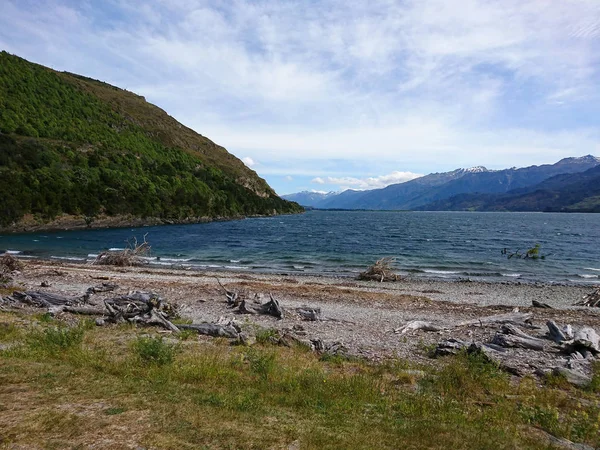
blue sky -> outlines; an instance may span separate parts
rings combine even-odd
[[[253,168],[281,194],[304,190],[367,189],[404,181],[423,174],[480,165],[493,169],[553,162],[565,156],[600,155],[600,0],[419,0],[323,1],[79,0],[2,0],[0,7],[0,48],[41,64],[97,78],[145,96],[181,122],[222,145]]]

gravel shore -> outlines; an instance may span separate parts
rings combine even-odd
[[[397,356],[423,362],[428,360],[426,349],[443,339],[452,338],[483,342],[492,338],[498,327],[462,327],[436,332],[417,331],[399,335],[393,331],[412,320],[421,320],[444,326],[518,309],[534,315],[534,323],[539,326],[538,337],[544,334],[546,320],[552,319],[560,324],[587,325],[600,329],[600,311],[571,306],[592,290],[590,286],[570,286],[542,284],[459,282],[407,279],[391,283],[361,282],[346,278],[282,275],[229,272],[190,271],[148,267],[122,268],[31,260],[16,280],[23,290],[41,290],[68,295],[81,295],[89,287],[107,280],[119,284],[119,293],[134,290],[157,292],[168,301],[180,304],[183,315],[195,322],[216,321],[221,317],[233,318],[248,326],[300,331],[303,336],[328,342],[341,342],[352,354],[376,360]],[[225,286],[252,301],[266,301],[270,292],[288,312],[302,306],[320,308],[326,321],[306,322],[292,312],[280,321],[273,317],[240,315],[227,307],[225,295],[216,278]],[[532,308],[532,299],[549,304],[553,309]],[[562,356],[543,353],[529,359],[552,358],[553,364]],[[515,357],[521,350],[510,349]],[[103,297],[99,296],[92,301],[100,302]],[[41,288],[42,281],[50,287]]]

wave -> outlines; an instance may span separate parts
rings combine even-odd
[[[14,255],[18,255],[22,253],[21,251],[11,250],[7,250],[6,249],[5,254]]]
[[[169,262],[179,263],[180,262],[187,262],[191,261],[191,258],[172,258],[160,257],[156,257],[154,258],[150,258],[150,259],[158,261]]]
[[[86,261],[86,258],[78,257],[60,256],[51,256],[51,259],[65,260],[72,261]]]
[[[578,277],[586,279],[597,278],[598,278],[598,275],[584,274],[577,274]]]
[[[114,248],[109,248],[108,251],[121,251],[125,250],[125,248],[121,248],[113,247]]]
[[[517,273],[501,273],[501,276],[506,277],[521,277],[521,274]]]
[[[419,271],[421,272],[435,274],[449,275],[456,274],[461,274],[461,272],[459,271],[438,270],[432,269],[423,269]]]
[[[599,271],[600,273],[600,269],[598,268],[584,268],[584,270],[597,271]]]

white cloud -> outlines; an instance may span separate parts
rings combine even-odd
[[[293,181],[293,177],[289,175],[288,174],[285,178],[286,181]]]
[[[242,160],[243,163],[247,166],[251,168],[252,167],[256,165],[256,163],[252,158],[248,157],[243,157]]]
[[[259,160],[261,174],[317,176],[322,181],[359,173],[322,164],[333,159],[377,174],[385,171],[368,167],[375,161],[383,167],[399,167],[413,171],[434,171],[457,166],[487,165],[491,168],[549,162],[565,156],[587,154],[599,148],[600,134],[594,118],[600,116],[600,2],[596,0],[571,0],[548,3],[540,0],[455,0],[370,0],[325,0],[308,6],[300,0],[281,1],[155,0],[112,0],[108,2],[74,2],[66,0],[4,0],[0,17],[0,47],[42,64],[91,76],[140,93],[184,123],[240,156],[249,167]],[[379,177],[358,176],[352,186],[385,184]]]
[[[410,172],[404,172],[396,171],[389,174],[376,177],[361,178],[349,177],[328,177],[324,180],[321,178],[316,178],[312,180],[312,183],[337,185],[344,189],[350,187],[359,190],[366,190],[382,188],[392,184],[402,183],[422,176],[423,175]]]
[[[318,177],[311,179],[311,183],[320,184],[325,184],[326,182],[323,178],[319,177]]]

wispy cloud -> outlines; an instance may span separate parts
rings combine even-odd
[[[271,182],[292,185],[285,175],[294,175],[294,183],[310,184],[312,177],[357,179],[372,186],[385,177],[366,173],[423,172],[480,164],[496,167],[549,162],[563,156],[596,152],[600,138],[597,123],[600,107],[600,4],[597,0],[544,1],[538,0],[460,0],[370,0],[326,0],[307,4],[299,0],[231,0],[110,0],[103,2],[64,0],[4,0],[0,17],[0,47],[53,68],[81,73],[139,92],[186,124],[243,157]]]
[[[392,184],[402,183],[423,176],[423,175],[410,172],[400,172],[396,171],[389,174],[376,177],[359,178],[349,177],[328,177],[325,179],[318,177],[311,180],[312,183],[321,184],[337,185],[339,190],[343,190],[351,188],[359,190],[365,190],[382,188]]]

